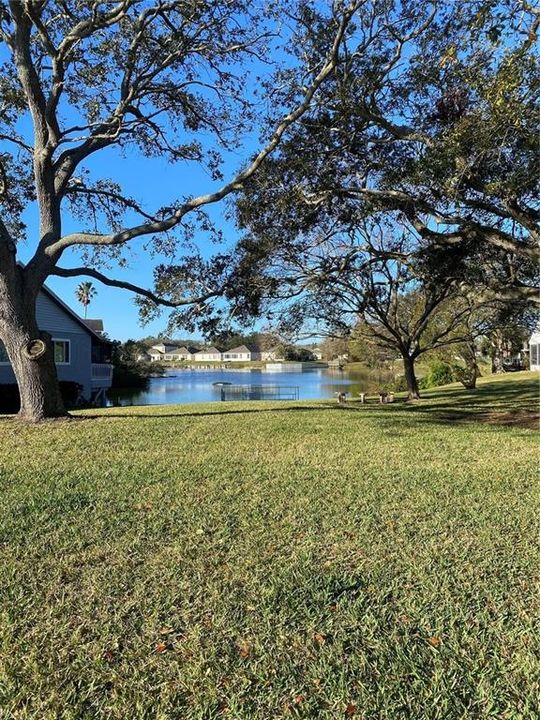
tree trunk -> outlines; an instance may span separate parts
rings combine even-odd
[[[467,364],[469,371],[469,376],[468,381],[465,385],[466,389],[476,389],[477,378],[481,375],[480,369],[477,362],[476,358],[476,354],[474,344],[469,350],[470,352],[469,361]]]
[[[37,325],[35,310],[35,299],[28,301],[22,288],[4,285],[0,290],[0,338],[4,345],[15,375],[19,391],[20,399],[19,417],[29,422],[38,422],[45,419],[67,415],[60,391],[54,359],[53,346],[49,335],[40,331]]]
[[[403,356],[404,373],[408,392],[408,399],[419,399],[420,395],[418,383],[415,373],[414,364],[416,358],[409,356]]]
[[[503,359],[503,344],[501,338],[497,335],[493,341],[492,339],[492,366],[491,368],[492,374],[496,374],[505,372],[504,368]]]

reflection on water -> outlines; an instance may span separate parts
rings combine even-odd
[[[393,377],[389,374],[378,370],[367,369],[350,371],[334,369],[316,369],[299,372],[271,372],[263,370],[206,370],[172,369],[163,378],[152,378],[147,390],[132,389],[112,390],[108,393],[109,405],[143,405],[193,403],[219,401],[221,396],[220,387],[215,387],[213,383],[225,382],[240,385],[258,384],[263,385],[281,385],[298,386],[300,400],[333,398],[336,392],[348,392],[355,396],[361,392],[376,392]]]

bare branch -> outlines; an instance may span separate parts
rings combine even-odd
[[[66,236],[48,245],[45,251],[50,258],[58,257],[65,249],[74,245],[116,245],[123,244],[136,237],[170,230],[179,224],[187,214],[200,207],[218,202],[230,194],[241,189],[245,182],[252,177],[264,161],[277,147],[286,131],[307,111],[314,96],[322,84],[334,71],[339,61],[339,50],[348,26],[361,0],[355,0],[343,14],[331,49],[322,68],[304,93],[302,100],[295,109],[283,117],[275,129],[269,141],[249,165],[229,182],[215,192],[199,196],[184,203],[172,215],[165,219],[128,228],[116,233],[108,234],[75,233]]]
[[[118,280],[110,278],[95,269],[83,267],[73,268],[66,268],[56,267],[52,270],[52,274],[62,277],[73,277],[86,276],[91,277],[108,286],[115,287],[130,291],[136,294],[147,298],[157,305],[173,308],[203,303],[212,298],[219,296],[222,291],[221,288],[204,294],[175,301],[170,300],[161,297],[149,290],[125,281]]]

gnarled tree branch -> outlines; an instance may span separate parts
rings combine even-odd
[[[66,278],[71,277],[87,276],[95,279],[105,285],[123,289],[144,297],[150,300],[157,305],[173,308],[203,303],[212,298],[219,296],[223,292],[223,287],[197,296],[191,296],[187,298],[173,301],[159,296],[147,289],[136,285],[132,283],[111,278],[94,269],[85,267],[67,268],[55,267],[52,271],[53,275]]]

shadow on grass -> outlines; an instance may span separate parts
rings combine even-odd
[[[320,412],[355,413],[383,419],[386,425],[403,426],[403,420],[408,424],[422,425],[433,424],[451,425],[475,423],[512,426],[540,430],[538,411],[539,404],[540,378],[521,378],[519,382],[489,381],[482,383],[473,391],[458,387],[447,387],[438,391],[431,390],[420,400],[411,402],[398,396],[392,404],[381,404],[374,399],[364,404],[355,399],[342,405],[330,400],[297,405],[284,404],[280,406],[260,407],[255,403],[249,407],[228,407],[224,404],[211,410],[167,411],[143,411],[137,412],[134,407],[125,408],[123,412],[116,407],[99,414],[86,414],[71,416],[71,420],[81,421],[100,420],[114,418],[132,420],[196,418],[231,415]],[[2,415],[0,420],[13,420],[14,416]]]
[[[304,407],[298,407],[227,409],[213,411],[166,413],[108,413],[104,415],[89,415],[79,416],[79,420],[95,420],[112,418],[133,420],[199,418],[217,416],[233,415],[320,412],[325,412],[363,414],[373,419],[374,413],[380,418],[398,427],[403,423],[419,425],[438,424],[449,425],[479,423],[484,424],[513,426],[540,430],[540,414],[530,409],[515,409],[508,411],[501,409],[493,409],[487,410],[481,407],[470,408],[465,410],[450,410],[446,407],[436,406],[408,405],[404,403],[394,403],[391,411],[388,406],[349,403],[348,405],[334,406],[322,404]]]

